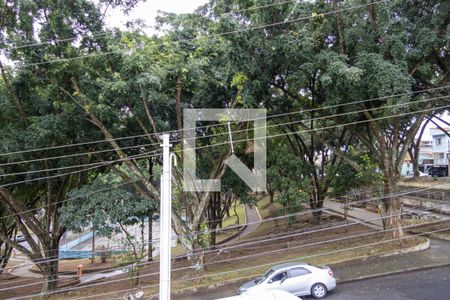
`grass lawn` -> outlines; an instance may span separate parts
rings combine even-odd
[[[398,185],[401,186],[413,187],[420,188],[428,188],[436,186],[437,189],[449,190],[450,189],[450,185],[445,186],[441,186],[441,185],[446,184],[450,184],[450,178],[437,178],[423,177],[421,178],[416,179],[404,180],[400,181]],[[440,185],[438,186],[435,185]]]
[[[415,234],[422,233],[439,230],[440,231],[428,234],[430,236],[435,238],[442,239],[449,241],[450,241],[450,220],[448,220],[440,223],[429,225],[424,225],[413,229],[409,229],[408,231]],[[445,230],[440,230],[442,229],[447,229]]]
[[[224,228],[231,226],[240,224],[244,224],[246,222],[245,217],[245,209],[244,205],[239,202],[236,207],[236,213],[235,213],[233,208],[230,209],[230,217],[225,216],[225,217],[222,224]]]
[[[216,238],[216,242],[219,243],[229,238],[234,235],[239,231],[240,231],[242,227],[236,227],[234,226],[239,225],[241,225],[246,223],[245,211],[245,207],[244,205],[239,203],[236,207],[236,213],[232,207],[230,210],[230,217],[224,217],[222,225],[224,230],[219,230]],[[226,230],[227,227],[235,227],[233,229]]]
[[[225,216],[222,224],[224,229],[231,226],[234,226],[246,223],[245,214],[245,206],[240,203],[236,207],[236,214],[234,211],[233,206],[230,210],[230,217]],[[222,241],[235,234],[241,227],[237,227],[229,230],[218,231],[218,234],[216,238],[218,242]],[[180,245],[176,245],[178,246],[172,247],[171,256],[174,258],[178,256],[182,256],[186,254],[185,249]],[[153,259],[157,260],[160,258],[157,256]]]

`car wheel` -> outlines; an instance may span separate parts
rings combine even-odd
[[[313,285],[311,289],[311,294],[314,298],[318,299],[322,299],[326,297],[328,291],[325,285],[321,283],[317,283]]]

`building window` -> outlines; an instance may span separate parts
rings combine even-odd
[[[436,145],[441,145],[441,138],[436,138]]]
[[[444,159],[444,153],[439,153],[439,157],[440,159]]]

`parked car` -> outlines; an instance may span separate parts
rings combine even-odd
[[[424,173],[420,171],[419,172],[419,177],[432,177],[428,174]],[[411,173],[404,176],[406,178],[412,178],[415,176],[413,175],[415,174]]]
[[[282,290],[276,290],[275,288],[275,290],[255,292],[251,292],[251,291],[245,293],[241,295],[224,298],[218,299],[215,300],[302,300],[292,294]]]
[[[298,296],[304,296],[311,295],[315,298],[320,299],[325,298],[328,292],[336,287],[336,281],[332,271],[328,266],[319,267],[313,266],[306,263],[298,262],[294,262],[277,265],[268,270],[263,276],[255,279],[246,283],[239,288],[239,295],[248,292],[257,292],[278,289],[286,291]]]

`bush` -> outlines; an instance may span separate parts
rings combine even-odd
[[[99,253],[98,253],[100,257],[102,263],[106,263],[109,258],[111,258],[112,254],[111,250],[109,250],[104,246],[100,246],[99,248],[98,246]]]

